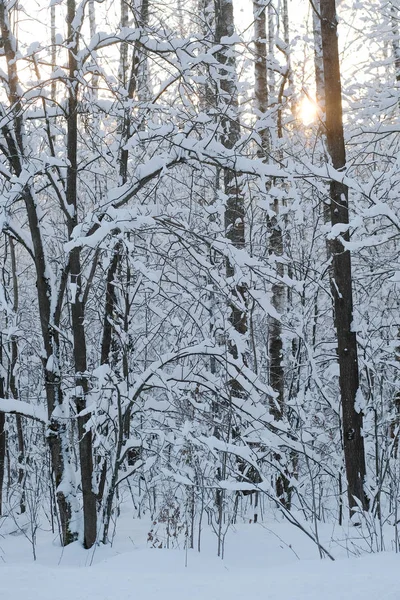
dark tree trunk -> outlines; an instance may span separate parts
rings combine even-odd
[[[122,347],[118,348],[115,337],[115,321],[117,309],[117,296],[115,292],[115,277],[122,269],[122,243],[117,243],[114,249],[114,253],[107,271],[105,310],[101,351],[101,364],[112,364],[111,353],[114,344],[117,348],[118,356],[122,361],[122,375],[127,385],[129,384],[129,373],[128,350],[126,344]],[[139,91],[140,82],[145,86],[146,82],[142,81],[143,74],[146,70],[145,65],[147,61],[144,50],[139,42],[135,42],[130,65],[128,63],[128,54],[129,46],[126,42],[121,45],[119,71],[119,77],[127,92],[127,99],[132,100]],[[127,407],[123,415],[121,411],[121,398],[118,402],[119,415],[118,419],[119,427],[114,464],[112,468],[112,475],[103,512],[103,543],[107,542],[109,528],[121,459],[123,442],[129,438],[131,425],[131,408]],[[120,184],[124,185],[128,181],[129,151],[123,148],[131,135],[132,119],[131,105],[125,110],[123,120],[120,126],[121,140],[122,140],[119,161]],[[125,280],[123,284],[124,292],[124,312],[120,317],[123,330],[127,335],[129,323],[131,270],[128,264]],[[149,19],[149,0],[142,0],[139,14],[135,14],[137,25],[141,27],[147,27]],[[129,22],[129,6],[125,0],[121,0],[121,9],[120,24],[121,28],[127,26]],[[137,451],[133,449],[127,452],[128,464],[134,464]],[[102,477],[99,492],[99,500],[103,498],[105,486],[105,477]],[[141,129],[144,124],[138,125]]]
[[[120,258],[119,252],[121,247],[117,244],[107,271],[107,276],[105,296],[105,303],[101,349],[101,364],[111,364],[110,356],[112,345],[112,341],[114,324],[113,322],[116,303],[115,284],[115,277]]]
[[[71,239],[74,228],[78,225],[77,186],[77,152],[78,130],[78,103],[77,94],[78,82],[76,76],[77,67],[76,56],[78,49],[78,37],[73,25],[76,9],[75,0],[68,0],[67,11],[68,37],[70,41],[70,47],[68,55],[70,80],[68,100],[67,135],[67,152],[68,162],[66,196],[67,203],[72,209],[72,215],[68,222],[68,232]],[[87,375],[87,364],[86,335],[84,323],[84,305],[82,287],[80,248],[76,247],[71,251],[70,256],[71,298],[71,308],[73,339],[73,351],[75,367],[75,378],[76,394],[75,399],[78,415],[86,408],[86,397],[89,391],[89,385]],[[93,489],[93,456],[92,431],[87,425],[90,418],[90,413],[82,417],[78,416],[79,452],[83,501],[84,537],[83,543],[85,548],[91,548],[96,541],[97,527],[97,515],[96,496]]]
[[[25,502],[24,479],[25,474],[24,465],[26,459],[25,454],[25,442],[21,415],[16,415],[16,422],[18,446],[18,461],[19,465],[18,474],[18,484],[20,488],[20,511],[22,515],[26,510]],[[18,356],[18,346],[16,336],[11,336],[11,356],[9,378],[9,390],[13,398],[17,400],[19,397],[19,392],[15,373],[16,371]],[[13,313],[17,315],[19,304],[19,297],[16,260],[14,242],[10,237],[9,242],[13,288]]]
[[[357,500],[364,509],[368,509],[368,501],[364,491],[364,480],[366,471],[364,445],[362,434],[363,415],[356,410],[355,403],[359,385],[359,376],[356,335],[352,328],[353,315],[352,274],[350,251],[346,250],[341,241],[336,238],[330,244],[332,258],[331,289],[334,302],[334,316],[338,347],[340,398],[341,396],[344,451],[348,490],[348,496],[350,511],[357,506]],[[339,171],[344,169],[346,162],[342,113],[341,83],[337,33],[337,22],[335,0],[320,0],[321,14],[321,30],[325,87],[326,135],[328,150],[333,167]],[[330,209],[332,225],[349,223],[348,194],[348,187],[332,179],[330,186]],[[350,239],[347,232],[341,235],[346,242]]]
[[[45,254],[35,199],[29,187],[27,185],[21,193],[24,202],[31,236],[36,274],[37,297],[42,335],[45,352],[43,360],[43,365],[48,415],[50,423],[48,438],[51,456],[52,470],[56,486],[62,482],[64,474],[64,458],[67,454],[68,449],[65,443],[65,427],[58,419],[53,417],[54,409],[62,404],[62,395],[59,374],[48,368],[50,356],[58,365],[58,335],[53,325],[53,315],[51,311],[52,290],[48,276]],[[8,12],[6,8],[6,3],[2,1],[0,5],[0,24],[4,53],[6,57],[9,83],[8,90],[9,101],[13,115],[13,133],[6,124],[2,130],[7,145],[8,157],[11,168],[18,177],[22,170],[21,162],[24,154],[23,133],[23,111],[18,91],[19,86],[16,62],[16,47],[10,28]],[[63,491],[56,490],[61,528],[61,539],[64,546],[75,538],[70,528],[71,514],[71,506]]]

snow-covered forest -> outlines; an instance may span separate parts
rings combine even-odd
[[[146,523],[147,544],[153,548],[201,549],[203,530],[213,535],[216,556],[224,557],[227,532],[242,523],[256,527],[272,518],[307,537],[321,557],[336,557],[320,530],[345,527],[360,539],[360,551],[400,551],[400,474],[399,451],[400,407],[400,127],[400,0],[311,0],[29,0],[0,0],[0,488],[0,536],[14,530],[29,540],[35,557],[39,532],[49,530],[60,547],[80,544],[86,549],[112,544],[122,522]]]

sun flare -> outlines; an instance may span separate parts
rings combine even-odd
[[[299,117],[304,125],[310,125],[317,120],[317,106],[315,102],[306,96],[302,100],[299,107]]]

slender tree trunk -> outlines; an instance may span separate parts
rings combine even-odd
[[[320,0],[313,0],[312,17],[314,45],[314,64],[316,88],[316,101],[320,110],[324,113],[325,103],[325,85],[324,78],[323,57],[322,50],[321,27],[321,21],[319,16],[320,12]]]
[[[184,22],[182,6],[182,0],[177,0],[177,12],[178,30],[179,34],[183,39],[184,35]]]
[[[254,4],[255,22],[255,48],[256,52],[255,71],[256,109],[264,114],[268,108],[268,93],[269,95],[267,72],[267,22],[266,15],[267,5],[265,1],[255,0]],[[276,402],[271,403],[271,411],[276,419],[281,419],[283,414],[284,396],[284,372],[282,362],[282,334],[280,321],[271,317],[268,322],[269,370],[270,385],[278,395]],[[268,229],[270,234],[269,243],[269,252],[275,256],[283,256],[283,240],[281,227],[278,222],[279,204],[275,200],[274,205],[275,215],[268,219]],[[285,300],[285,289],[279,281],[272,285],[272,303],[277,312],[283,312]],[[260,157],[265,156],[267,161],[271,151],[269,133],[266,128],[260,132],[261,144]],[[274,38],[273,27],[273,21],[269,17],[268,24],[268,36]],[[276,266],[278,276],[283,276],[283,265],[279,262]]]
[[[0,517],[3,513],[3,489],[5,469],[6,447],[6,437],[5,422],[6,420],[5,413],[0,413]],[[0,331],[0,398],[4,398],[5,384],[5,373],[3,365],[3,343],[2,334]]]
[[[55,5],[50,6],[51,16],[50,15],[51,22],[51,30],[50,28],[51,36],[51,64],[53,71],[56,67],[56,60],[57,56],[56,47],[56,9]],[[53,102],[56,100],[57,90],[57,82],[54,77],[51,84],[51,88],[50,97]]]
[[[359,378],[356,333],[352,329],[353,315],[352,272],[350,252],[345,248],[340,240],[336,238],[331,243],[332,264],[331,277],[331,289],[334,301],[334,316],[338,346],[339,378],[343,428],[344,451],[350,511],[357,506],[357,500],[364,509],[368,509],[368,501],[364,491],[364,479],[366,474],[364,444],[362,433],[363,416],[355,405],[359,384]],[[321,0],[321,25],[326,111],[326,134],[328,150],[333,167],[339,171],[345,168],[346,161],[343,126],[340,68],[337,32],[337,22],[335,0]],[[348,188],[342,183],[332,180],[330,184],[330,209],[332,226],[349,223]],[[342,236],[345,241],[350,239],[347,231]]]
[[[269,93],[267,55],[268,57],[267,36],[270,41],[274,39],[273,20],[270,14],[268,20],[268,32],[267,34],[266,1],[254,0],[255,24],[255,48],[256,52],[255,73],[256,107],[259,112],[264,113],[268,108],[268,99]],[[282,419],[284,410],[284,381],[282,328],[280,320],[270,317],[268,321],[268,329],[269,383],[278,396],[270,405],[270,410],[276,420]],[[283,256],[283,240],[282,229],[279,222],[279,202],[274,199],[274,215],[268,218],[269,244],[269,252],[277,257]],[[279,280],[272,285],[272,294],[271,301],[278,313],[283,313],[285,305],[286,291],[284,286]],[[276,490],[278,498],[288,507],[289,501],[289,481],[287,477],[279,475],[276,481]],[[262,147],[258,155],[268,161],[271,151],[269,134],[267,130],[260,133]],[[285,12],[284,18],[285,24],[284,30],[286,43],[288,46],[288,16]],[[276,271],[279,278],[284,275],[282,263],[277,262]],[[278,137],[282,136],[282,127],[278,127]],[[280,460],[280,456],[276,455],[275,459]]]
[[[261,119],[268,109],[267,48],[266,38],[267,36],[266,25],[266,0],[254,0],[253,4],[254,18],[254,33],[255,39],[254,43],[255,49],[255,105]],[[267,160],[270,152],[270,137],[269,128],[264,127],[259,131],[260,141],[260,145],[258,151],[258,156]]]
[[[88,10],[89,16],[89,33],[92,38],[96,33],[96,17],[95,4],[94,0],[89,0]],[[97,74],[95,73],[92,78],[91,86],[92,90],[92,98],[97,100],[98,94],[98,88],[99,78]]]
[[[238,114],[238,98],[236,76],[236,62],[231,49],[227,49],[223,46],[217,57],[221,66],[220,71],[220,100],[224,114],[222,121],[222,144],[231,151],[240,139],[240,126]],[[225,220],[226,237],[230,240],[235,248],[242,249],[245,245],[245,207],[243,194],[240,187],[237,173],[229,168],[224,168],[224,189],[226,197]],[[243,336],[247,331],[246,300],[247,293],[245,283],[238,283],[233,292],[235,300],[231,305],[230,321],[235,331]],[[234,21],[232,0],[216,0],[216,42],[218,43],[225,37],[231,37],[234,33]],[[228,279],[235,276],[235,266],[228,260],[226,264],[226,272]],[[234,342],[230,344],[230,351],[236,359],[239,355],[239,351]],[[231,385],[238,387],[234,381]]]
[[[106,295],[102,342],[101,347],[101,364],[110,364],[115,324],[115,315],[117,307],[117,296],[115,292],[115,279],[122,263],[121,244],[117,244],[107,272]],[[107,539],[119,469],[121,465],[121,456],[124,442],[130,436],[131,408],[127,408],[124,414],[121,413],[122,399],[118,396],[118,440],[116,445],[115,460],[112,470],[112,475],[103,512],[103,542],[106,543]],[[128,62],[128,44],[122,43],[120,53],[119,77],[123,86],[127,89],[127,100],[132,100],[138,92],[141,82],[145,87],[145,82],[140,81],[140,76],[147,72],[145,64],[147,60],[140,44],[135,42],[130,66]],[[129,151],[124,147],[131,134],[132,117],[130,104],[124,112],[124,117],[120,128],[121,136],[121,149],[119,159],[119,166],[120,184],[124,185],[128,181]],[[125,309],[122,325],[126,334],[128,329],[130,305],[129,294],[131,279],[131,272],[128,264],[126,280],[124,286],[125,290],[124,299]],[[148,26],[149,12],[149,0],[142,0],[140,7],[140,13],[136,17],[139,26],[144,27]],[[129,380],[129,370],[127,351],[126,347],[119,348],[122,362],[122,376],[128,386]],[[121,14],[120,19],[121,27],[126,27],[129,22],[129,13],[127,0],[121,0]],[[136,451],[132,450],[127,453],[128,459],[128,464],[133,464]],[[104,492],[104,486],[102,486],[102,497]]]
[[[395,73],[396,81],[400,83],[400,51],[399,28],[399,9],[397,4],[395,5],[392,1],[391,8],[391,17],[392,39],[392,44],[394,59],[395,69]]]
[[[73,351],[75,367],[75,400],[78,413],[79,452],[83,501],[84,537],[83,543],[85,548],[90,548],[96,542],[97,516],[96,496],[93,489],[93,455],[92,432],[88,424],[91,414],[79,415],[86,407],[86,398],[89,391],[89,384],[87,376],[87,364],[86,335],[84,323],[85,314],[82,290],[82,281],[80,248],[76,247],[71,250],[70,256],[71,298],[71,309],[73,340]],[[77,153],[78,131],[78,82],[76,76],[77,65],[76,58],[78,47],[78,38],[73,23],[76,12],[75,0],[67,0],[67,11],[68,37],[70,41],[68,56],[70,81],[68,101],[67,136],[67,154],[68,160],[66,196],[67,203],[71,209],[71,217],[68,222],[68,232],[71,239],[74,229],[78,223],[77,188]]]
[[[235,152],[235,146],[240,139],[240,126],[238,110],[238,95],[236,73],[236,62],[233,48],[226,48],[223,43],[223,38],[228,38],[234,35],[234,17],[232,0],[215,0],[215,41],[222,46],[218,54],[218,60],[220,64],[217,91],[216,104],[222,113],[221,123],[222,131],[221,142],[226,148]],[[228,168],[224,168],[223,173],[224,192],[226,199],[224,219],[225,235],[235,248],[241,249],[245,247],[245,205],[243,193],[236,172]],[[243,280],[234,284],[232,291],[233,300],[230,304],[229,309],[230,313],[228,318],[233,330],[232,335],[228,333],[228,340],[227,351],[236,359],[240,359],[247,363],[247,345],[243,339],[247,331],[247,286]],[[224,549],[222,532],[225,490],[219,489],[216,496],[216,503],[218,510],[218,556],[223,556]],[[237,380],[234,378],[228,381],[230,398],[243,398],[246,394]],[[232,438],[233,433],[232,418],[232,404],[227,406],[227,417],[225,425],[225,441],[229,442]],[[224,451],[217,473],[217,479],[225,479],[227,472],[227,455]],[[229,280],[234,281],[236,272],[235,265],[229,258],[226,262],[226,275]],[[243,343],[236,344],[239,337],[242,337]]]
[[[116,304],[115,283],[115,278],[118,265],[120,258],[120,246],[117,244],[107,271],[107,276],[105,296],[105,303],[101,349],[101,364],[111,364],[110,356],[112,345],[112,337],[114,325],[114,312]]]
[[[53,475],[54,475],[61,528],[61,539],[64,546],[75,539],[71,527],[71,507],[70,502],[63,490],[59,489],[65,474],[65,466],[64,461],[68,459],[68,444],[66,440],[65,425],[54,414],[55,409],[62,406],[62,396],[60,375],[58,371],[58,359],[59,353],[58,334],[54,326],[54,316],[51,309],[52,289],[48,273],[47,264],[35,199],[30,188],[26,185],[21,194],[25,205],[33,249],[33,253],[36,272],[37,297],[41,329],[45,353],[43,360],[43,365],[48,414],[50,424],[48,436]],[[13,116],[13,132],[9,130],[7,125],[3,129],[3,134],[6,140],[9,160],[11,168],[18,177],[22,171],[22,160],[24,156],[23,129],[23,111],[18,91],[19,87],[16,59],[16,42],[10,30],[9,17],[5,0],[0,0],[0,24],[3,47],[7,62],[9,100]]]
[[[274,57],[275,41],[275,19],[276,15],[272,0],[270,0],[267,5],[268,17],[268,54],[269,60],[273,61]],[[269,75],[269,89],[270,95],[274,102],[276,101],[275,92],[275,74],[273,70],[269,70],[268,77]]]
[[[392,46],[395,70],[396,81],[400,83],[400,48],[399,25],[400,16],[399,11],[398,4],[392,0],[390,9],[391,13],[390,15],[392,34]],[[393,454],[396,460],[398,456],[399,438],[400,433],[398,429],[400,424],[400,392],[396,392],[393,402],[394,417],[390,425],[390,436],[394,441],[394,449]],[[396,362],[400,362],[400,347],[396,348],[395,358]],[[398,340],[400,340],[400,330],[399,328],[397,335]],[[400,98],[398,103],[400,106]]]
[[[316,90],[316,100],[319,111],[319,117],[323,125],[320,129],[322,138],[325,139],[325,93],[324,67],[322,45],[321,31],[320,6],[320,0],[313,0],[312,12],[313,24],[314,52],[314,63]],[[330,203],[326,202],[322,202],[322,207],[324,223],[330,223]],[[327,256],[329,260],[330,257],[330,249],[329,244],[326,244]]]
[[[26,459],[25,454],[25,444],[22,420],[21,415],[16,415],[16,422],[18,446],[18,461],[19,465],[18,474],[18,484],[21,490],[20,505],[21,514],[25,512],[24,473],[25,475],[24,464]],[[16,336],[11,336],[11,355],[9,381],[9,390],[16,401],[19,397],[18,387],[15,374],[17,366],[18,354],[18,346]],[[11,264],[13,292],[13,314],[17,315],[19,304],[18,284],[16,259],[14,241],[10,236],[9,241]]]

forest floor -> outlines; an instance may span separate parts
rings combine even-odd
[[[38,531],[36,547],[37,561],[33,561],[28,529],[23,533],[23,523],[0,518],[0,600],[170,600],[286,600],[400,600],[400,556],[392,552],[370,553],[368,549],[371,539],[363,540],[357,527],[346,530],[324,526],[319,529],[320,540],[336,560],[320,559],[318,549],[303,533],[289,524],[277,521],[231,526],[226,535],[224,561],[216,556],[217,540],[215,535],[207,526],[202,533],[202,553],[193,550],[185,551],[183,539],[180,548],[166,549],[150,548],[147,539],[151,523],[125,515],[120,519],[112,547],[100,545],[86,552],[78,542],[62,550],[54,534]]]

